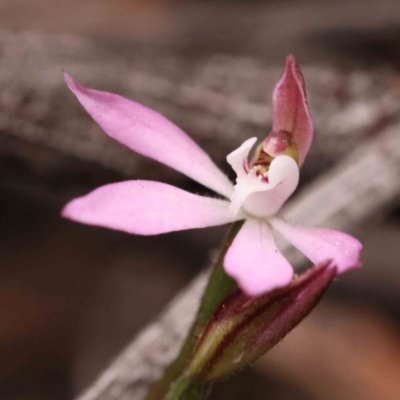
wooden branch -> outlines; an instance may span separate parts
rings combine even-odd
[[[117,48],[95,40],[91,41],[69,36],[48,37],[39,35],[0,32],[0,151],[6,151],[2,144],[8,137],[19,138],[13,149],[8,145],[8,151],[17,155],[22,142],[34,144],[38,149],[44,148],[102,165],[121,174],[175,180],[184,179],[142,157],[133,157],[131,151],[106,136],[85,112],[64,84],[61,68],[89,86],[122,94],[141,102],[163,113],[187,131],[228,173],[225,156],[249,137],[258,136],[260,140],[268,134],[271,124],[271,92],[283,68],[265,65],[262,59],[218,54],[209,54],[200,58],[194,54],[190,59],[175,48],[166,46],[164,51],[119,43]],[[346,72],[303,64],[311,109],[317,134],[307,163],[303,169],[303,182],[312,178],[333,165],[369,135],[393,120],[400,111],[400,101],[394,74],[378,72]]]
[[[400,193],[400,122],[398,121],[390,127],[380,132],[366,143],[353,151],[333,169],[323,175],[311,185],[303,190],[295,200],[285,208],[283,214],[286,218],[296,222],[347,230],[355,227],[362,221],[391,202]],[[151,382],[160,376],[164,367],[172,361],[191,323],[197,305],[206,281],[206,275],[202,274],[170,304],[160,318],[143,330],[122,353],[115,361],[78,400],[142,400]],[[297,257],[296,265],[304,261]],[[285,247],[285,254],[289,254],[288,247]]]
[[[135,399],[143,399],[149,388],[150,384],[160,377],[165,367],[175,357],[181,343],[192,322],[193,310],[197,309],[200,298],[206,285],[208,273],[204,273],[199,276],[168,305],[160,317],[154,322],[142,331],[114,362],[88,390],[80,399],[116,399],[120,400]]]

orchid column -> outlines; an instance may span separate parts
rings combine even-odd
[[[305,159],[312,141],[313,129],[307,106],[303,76],[293,57],[288,55],[284,72],[273,93],[273,126],[270,135],[258,145],[252,154],[257,138],[250,138],[226,157],[237,175],[236,184],[232,184],[199,146],[179,128],[159,114],[139,104],[116,95],[86,88],[66,74],[66,81],[83,106],[107,134],[135,151],[165,164],[181,172],[217,193],[215,198],[198,196],[161,182],[135,180],[111,184],[99,188],[85,196],[71,201],[63,210],[63,216],[76,221],[143,235],[153,235],[174,231],[234,223],[211,277],[193,327],[177,359],[149,394],[148,400],[201,399],[213,381],[230,373],[260,356],[275,344],[309,312],[332,280],[337,274],[360,265],[359,256],[361,245],[356,239],[344,233],[320,228],[308,228],[288,223],[276,217],[281,207],[298,186],[299,170]],[[276,247],[272,230],[278,231],[317,265],[299,278],[293,278],[293,269]]]

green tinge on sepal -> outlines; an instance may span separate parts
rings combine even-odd
[[[238,291],[227,298],[216,311],[203,333],[193,354],[187,372],[198,380],[204,382],[209,382],[225,376],[243,367],[263,355],[276,344],[289,332],[312,310],[336,275],[336,268],[330,266],[330,261],[309,270],[300,276],[295,278],[292,283],[283,288],[275,290],[263,296],[256,298],[250,298]]]
[[[250,164],[251,166],[258,165],[262,166],[265,171],[260,170],[264,172],[269,169],[269,166],[274,159],[274,157],[268,154],[264,150],[264,144],[270,139],[271,135],[277,134],[275,132],[271,132],[256,148]],[[295,160],[299,166],[299,150],[292,133],[284,131],[280,131],[287,137],[287,145],[285,150],[282,154],[289,156]]]

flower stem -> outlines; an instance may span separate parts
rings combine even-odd
[[[223,260],[228,249],[243,224],[243,220],[232,224],[231,228],[223,244],[219,255],[201,301],[199,309],[194,323],[183,345],[179,354],[175,360],[166,370],[163,376],[151,389],[145,400],[196,400],[203,397],[192,397],[200,393],[199,389],[202,385],[193,386],[193,382],[188,377],[184,377],[185,370],[191,355],[195,347],[200,336],[214,312],[223,300],[237,288],[235,281],[226,274],[223,267]],[[189,392],[179,392],[180,388],[184,387],[186,381]],[[204,395],[206,392],[206,388],[204,388]]]
[[[175,382],[173,386],[166,396],[164,400],[200,400],[204,399],[207,394],[210,388],[210,384],[204,384],[197,382],[193,381],[190,377],[186,377],[179,380],[180,381]]]

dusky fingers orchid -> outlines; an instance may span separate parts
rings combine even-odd
[[[258,296],[291,283],[294,271],[275,245],[271,229],[276,229],[315,264],[331,259],[340,273],[360,265],[359,254],[362,246],[358,240],[344,233],[325,229],[309,228],[288,224],[275,216],[285,202],[296,189],[299,179],[299,170],[305,159],[312,141],[313,129],[307,106],[304,79],[294,57],[290,55],[287,59],[283,74],[273,92],[273,131],[256,149],[252,158],[250,153],[256,142],[256,138],[248,139],[237,149],[226,157],[237,176],[235,187],[199,146],[179,128],[159,114],[137,103],[117,95],[86,88],[65,73],[66,83],[86,110],[108,135],[135,151],[177,170],[224,197],[220,199],[199,196],[160,182],[136,180],[107,185],[97,189],[85,196],[73,200],[63,209],[63,216],[76,221],[142,235],[152,235],[174,231],[219,225],[241,220],[246,220],[227,253],[224,262],[225,272],[235,279],[240,287],[247,295]]]

